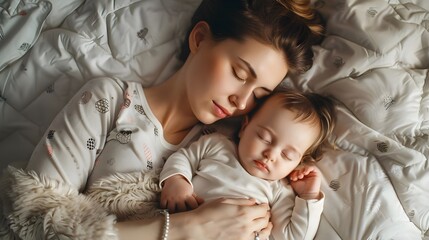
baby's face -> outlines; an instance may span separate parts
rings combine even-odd
[[[315,141],[320,131],[319,127],[307,122],[301,122],[295,119],[296,114],[282,107],[278,96],[274,96],[269,99],[253,117],[248,124],[244,125],[240,133],[240,141],[238,147],[238,151],[240,162],[247,172],[252,175],[267,180],[278,180],[284,178],[294,169],[298,166],[305,152]]]

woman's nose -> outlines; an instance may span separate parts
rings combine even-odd
[[[247,105],[247,103],[252,94],[252,91],[243,89],[241,92],[230,96],[230,101],[237,109],[242,110],[246,109]]]
[[[230,95],[230,102],[239,110],[244,110],[246,107],[246,102],[241,99],[241,98],[236,95],[232,95],[231,97]]]

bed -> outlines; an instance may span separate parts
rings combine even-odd
[[[314,47],[315,55],[314,66],[304,75],[287,77],[282,84],[305,91],[312,91],[330,95],[338,101],[338,121],[334,136],[336,147],[326,153],[324,159],[317,163],[323,174],[322,189],[326,195],[325,206],[316,239],[343,240],[378,239],[429,239],[429,8],[429,0],[318,0],[312,2],[327,20],[327,36],[320,46]],[[201,0],[51,0],[0,0],[0,168],[8,166],[24,167],[38,141],[55,115],[85,82],[98,76],[113,76],[128,81],[140,81],[146,86],[161,82],[180,64],[175,55],[186,32],[187,23]]]

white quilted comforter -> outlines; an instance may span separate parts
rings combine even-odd
[[[332,95],[340,103],[338,125],[335,130],[337,149],[328,152],[318,164],[324,176],[322,187],[326,197],[325,209],[316,239],[336,240],[385,239],[429,239],[429,31],[429,0],[318,0],[313,2],[327,20],[328,35],[321,46],[315,48],[315,64],[305,76],[289,76],[284,83],[298,88]],[[113,76],[129,81],[142,81],[144,85],[156,84],[165,79],[179,65],[174,56],[180,46],[189,19],[200,0],[51,0],[0,0],[0,168],[10,165],[23,167],[41,136],[55,115],[86,81],[99,76]]]

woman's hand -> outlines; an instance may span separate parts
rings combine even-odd
[[[171,215],[170,218],[171,236],[173,240],[175,231],[187,232],[187,236],[181,236],[187,239],[200,239],[215,240],[219,239],[226,240],[253,240],[255,237],[255,232],[259,232],[259,239],[267,239],[271,233],[272,225],[270,221],[270,214],[268,204],[264,204],[256,205],[255,200],[241,199],[217,199],[203,204],[195,210]]]
[[[290,184],[298,196],[305,200],[312,199],[320,199],[321,174],[317,167],[313,165],[305,165],[292,171],[289,175]]]

